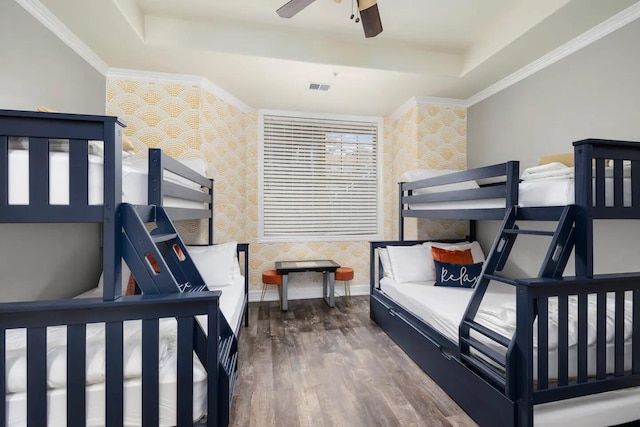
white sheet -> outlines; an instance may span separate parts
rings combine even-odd
[[[640,407],[636,404],[640,398],[640,387],[615,391],[534,406],[534,423],[536,427],[565,426],[568,419],[573,425],[590,426],[597,427],[628,422],[640,419]],[[433,282],[405,283],[399,284],[386,276],[379,281],[383,292],[402,306],[453,341],[458,343],[458,328],[472,294],[472,289],[451,288],[434,286]],[[511,336],[514,330],[511,324],[515,319],[513,310],[515,298],[514,288],[498,282],[491,282],[490,287],[481,305],[476,321],[488,325],[488,318],[498,315],[500,321],[493,320],[491,328],[495,330],[496,322],[505,336]],[[557,377],[557,348],[550,343],[549,362],[549,377]],[[591,339],[588,351],[588,365],[590,374],[595,373],[595,346]],[[607,372],[613,372],[614,350],[613,342],[607,344]],[[626,340],[625,345],[625,365],[629,369],[631,360],[631,340]],[[576,346],[569,348],[570,361],[576,361]],[[569,363],[569,376],[576,376],[576,363]],[[626,309],[629,319],[625,318],[625,331],[630,331],[630,310]],[[608,333],[612,333],[612,319],[607,319]],[[537,378],[537,363],[534,363],[534,378]],[[575,328],[570,328],[570,334],[576,333]],[[537,342],[534,351],[534,358],[537,351]],[[575,341],[575,336],[569,342]],[[593,330],[588,336],[592,337]]]
[[[175,351],[163,369],[161,369],[159,379],[159,412],[160,426],[175,426],[177,410],[176,383],[176,360]],[[142,384],[140,379],[129,379],[124,382],[124,426],[142,426]],[[105,387],[103,382],[86,387],[86,394],[87,426],[92,427],[105,426]],[[67,425],[66,400],[66,389],[48,390],[48,427],[63,427]],[[7,396],[7,426],[12,427],[23,427],[27,425],[26,418],[26,392],[12,394]],[[206,413],[206,376],[204,369],[194,369],[193,402],[193,421],[200,420]]]
[[[8,393],[22,392],[26,390],[26,378],[27,374],[26,357],[26,331],[22,329],[7,330],[6,339],[6,370],[7,380],[6,384]],[[55,389],[66,387],[66,325],[47,328],[47,364],[48,388]],[[105,364],[104,323],[87,324],[86,364],[87,362],[86,379],[87,384],[95,384],[104,382],[105,374],[104,368]],[[142,325],[141,321],[128,321],[123,323],[124,349],[124,379],[139,378],[141,374],[142,347],[141,342],[141,333]],[[160,320],[160,338],[159,361],[161,369],[165,368],[175,351],[176,339],[176,323],[174,318]]]
[[[238,276],[233,279],[233,283],[231,286],[227,286],[211,290],[218,290],[222,292],[219,302],[220,309],[229,324],[235,333],[239,330],[240,323],[242,322],[242,309],[244,305],[244,276]],[[207,331],[207,317],[204,315],[196,317],[204,330]]]
[[[524,181],[519,184],[519,207],[526,207],[563,206],[575,203],[575,182],[573,178],[544,179]],[[409,204],[409,209],[415,210],[473,209],[505,208],[505,199],[486,199],[469,201]],[[605,206],[613,206],[613,178],[605,178]],[[623,198],[624,206],[631,206],[631,194],[632,190],[629,178],[625,178],[623,186]]]
[[[24,330],[9,330],[7,336],[7,401],[8,426],[26,426],[26,343]],[[124,361],[125,426],[138,426],[142,423],[141,368],[141,321],[124,322]],[[104,324],[89,324],[87,328],[87,426],[104,426],[104,379],[105,373]],[[66,426],[66,326],[48,328],[48,366],[49,426]],[[160,327],[160,426],[174,426],[176,417],[176,323],[174,319],[161,319]],[[242,310],[244,303],[244,276],[235,277],[232,285],[221,288],[220,311],[236,333],[242,321]],[[194,357],[194,421],[200,419],[206,412],[206,373],[198,360]],[[75,298],[102,298],[102,288],[93,288]],[[206,333],[206,315],[196,317]]]
[[[122,160],[122,192],[123,202],[141,205],[147,205],[148,179],[148,166],[147,159],[129,157]],[[29,201],[29,155],[27,150],[9,150],[9,204],[20,205],[27,205]],[[50,203],[56,205],[67,205],[69,201],[69,154],[64,152],[50,152],[49,174],[50,190]],[[89,161],[88,199],[90,205],[101,205],[103,201],[103,158],[90,154]],[[177,207],[201,209],[206,205],[197,202],[165,197],[163,203],[167,207]],[[185,185],[184,178],[166,176],[166,180]]]

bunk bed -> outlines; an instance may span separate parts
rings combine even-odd
[[[0,307],[0,426],[84,425],[205,425],[212,426],[227,425],[234,381],[237,375],[237,337],[240,321],[230,327],[221,310],[221,296],[225,290],[208,290],[186,246],[173,226],[172,220],[209,218],[209,245],[212,241],[213,182],[159,152],[154,152],[149,160],[147,204],[141,205],[123,204],[122,122],[113,117],[0,110],[0,223],[99,223],[102,229],[102,249],[103,285],[98,298],[2,303]],[[128,264],[141,291],[141,295],[123,296],[122,266]],[[17,170],[27,175],[27,196],[21,200],[15,188]],[[238,245],[238,253],[244,252],[246,276],[249,253],[246,245]],[[239,318],[246,309],[246,277]],[[22,159],[27,158],[28,172],[15,167]],[[100,160],[91,154],[97,144],[102,152]],[[54,194],[61,182],[66,183],[63,194]],[[16,138],[27,142],[27,147],[16,147]],[[16,344],[25,355],[16,358]],[[55,176],[66,173],[68,177],[57,181]],[[27,150],[26,157],[15,149]],[[59,151],[60,140],[65,148]]]
[[[522,426],[565,425],[569,421],[583,425],[608,425],[640,419],[637,407],[640,387],[640,273],[594,274],[593,253],[593,221],[599,219],[640,219],[640,143],[591,139],[574,143],[575,171],[572,178],[573,193],[566,206],[538,206],[522,203],[518,161],[423,179],[400,184],[400,241],[371,242],[371,318],[480,425]],[[408,218],[501,219],[501,226],[473,289],[440,288],[430,283],[396,284],[404,298],[390,286],[388,252],[391,247],[444,246],[440,243],[404,240],[404,219]],[[551,238],[537,278],[514,278],[501,275],[517,236],[526,234]],[[555,231],[520,228],[529,221],[554,221]],[[564,277],[563,272],[573,250],[575,255],[575,277]],[[411,299],[411,292],[430,295],[417,302]],[[475,228],[472,224],[469,240],[473,241]]]

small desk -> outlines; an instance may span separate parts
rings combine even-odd
[[[301,261],[279,261],[274,264],[277,271],[282,277],[282,310],[287,312],[288,308],[287,291],[288,274],[296,272],[314,271],[323,273],[323,298],[330,307],[335,307],[335,298],[334,294],[335,282],[335,271],[341,266],[332,260],[305,260]],[[329,293],[327,293],[327,285],[329,282]]]

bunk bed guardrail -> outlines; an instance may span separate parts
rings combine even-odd
[[[106,426],[123,426],[123,321],[142,320],[142,413],[143,425],[155,426],[159,424],[159,398],[158,394],[159,376],[159,318],[175,317],[177,322],[177,425],[193,425],[193,346],[195,322],[194,315],[208,314],[208,331],[218,331],[218,300],[221,292],[200,292],[196,293],[130,296],[107,302],[100,299],[86,299],[0,304],[0,405],[0,426],[6,425],[5,337],[8,330],[26,327],[27,345],[27,426],[46,426],[47,422],[47,326],[67,325],[67,425],[76,427],[86,426],[86,325],[92,323],[105,322],[105,348]],[[218,414],[218,387],[216,381],[207,381],[207,414]],[[208,340],[206,355],[201,361],[204,366],[218,366],[217,340]],[[208,417],[206,426],[218,426],[216,417]],[[209,369],[209,376],[215,378],[216,369]]]

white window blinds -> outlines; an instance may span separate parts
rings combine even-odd
[[[301,238],[364,238],[378,234],[378,122],[307,118],[265,114],[263,120],[262,230],[264,239]]]

